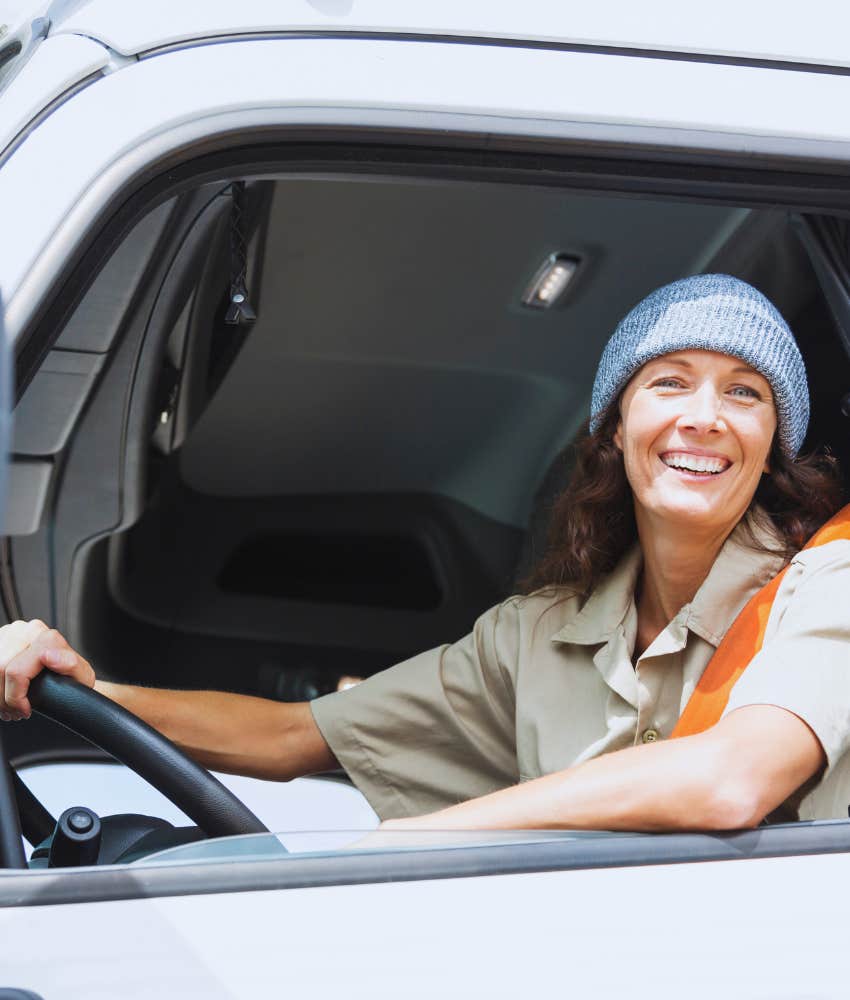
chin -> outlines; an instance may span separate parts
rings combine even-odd
[[[709,529],[728,525],[729,531],[737,522],[741,516],[732,505],[722,499],[696,495],[669,498],[663,503],[653,505],[652,510],[654,516],[659,519],[678,526],[685,524],[695,529],[704,528]]]

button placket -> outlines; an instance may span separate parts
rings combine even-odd
[[[688,610],[687,605],[654,640],[635,664],[638,692],[638,715],[634,741],[635,745],[654,742],[663,739],[662,728],[659,722],[659,713],[666,718],[664,690],[673,678],[673,674],[677,672],[681,675],[683,651],[687,641],[686,621]]]

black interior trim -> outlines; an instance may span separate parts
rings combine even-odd
[[[809,256],[832,314],[839,337],[846,354],[850,359],[850,273],[845,257],[846,251],[836,240],[828,219],[814,217],[793,217],[792,222]]]
[[[468,45],[481,47],[512,48],[617,56],[658,60],[819,73],[840,76],[850,76],[850,68],[828,63],[808,63],[802,61],[727,55],[715,53],[697,53],[680,50],[664,50],[631,46],[516,38],[481,35],[445,34],[371,30],[282,30],[209,35],[150,48],[139,53],[137,58],[145,59],[179,50],[214,44],[269,40],[317,40],[330,39],[409,42]]]
[[[10,538],[3,536],[0,540],[0,598],[8,623],[22,618],[21,606],[16,587],[11,555]]]
[[[19,815],[22,833],[28,842],[34,847],[52,835],[56,825],[56,819],[52,815],[35,796],[17,773],[12,771],[12,782]]]
[[[8,764],[1,733],[0,735],[0,867],[11,869],[23,869],[27,867],[26,858],[21,839],[21,828],[17,810],[14,805],[15,801],[12,772]]]
[[[129,866],[121,869],[44,871],[0,874],[0,907],[55,905],[70,903],[412,881],[684,863],[744,860],[850,852],[850,821],[840,820],[815,823],[793,823],[728,834],[695,833],[591,835],[569,840],[542,833],[540,842],[469,847],[369,851],[320,857],[291,855],[281,860],[242,860],[231,857],[215,863]]]

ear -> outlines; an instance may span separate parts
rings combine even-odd
[[[612,438],[613,442],[619,451],[623,452],[622,435],[622,417],[618,421],[616,429]]]

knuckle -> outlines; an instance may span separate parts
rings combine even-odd
[[[49,630],[45,623],[37,619],[29,622],[26,625],[25,633],[27,638],[31,641],[33,641]]]

